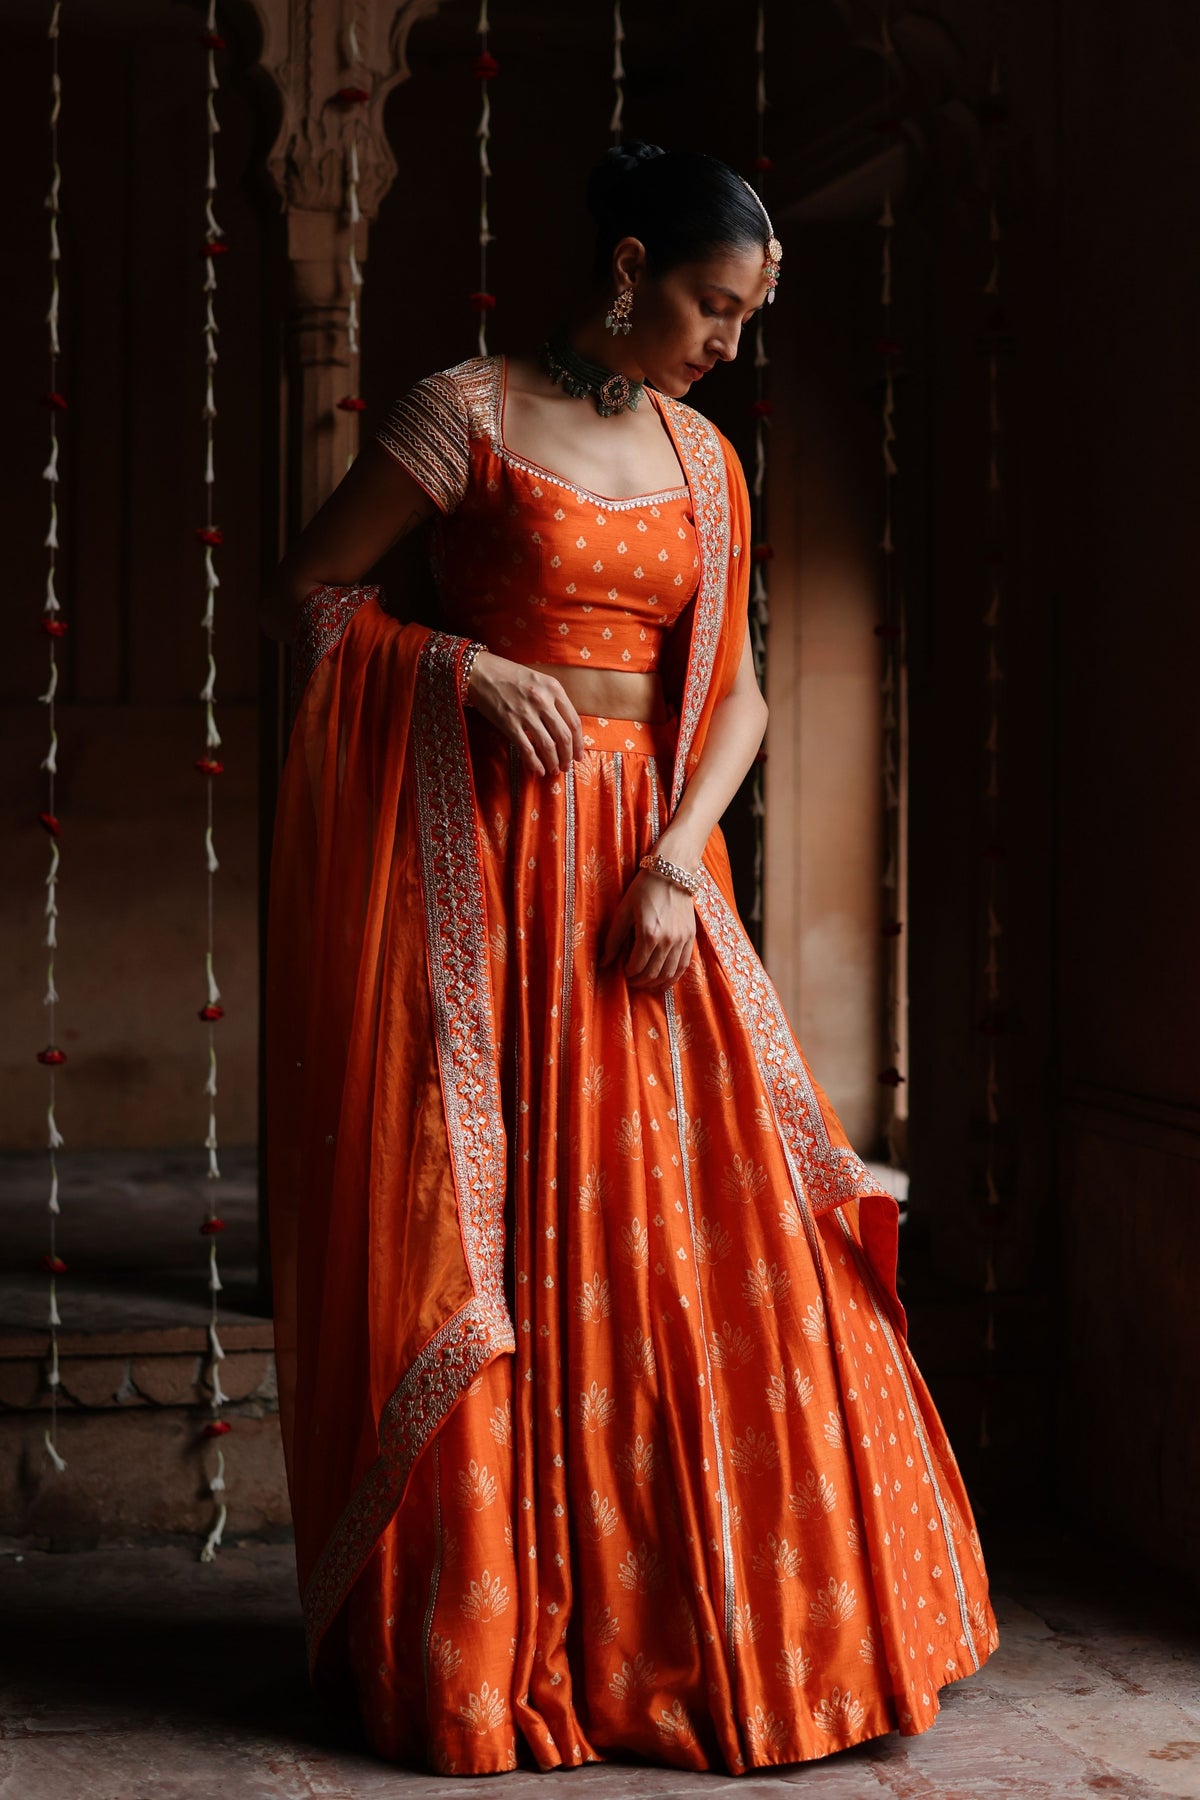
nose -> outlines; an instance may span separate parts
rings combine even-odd
[[[714,353],[720,360],[731,361],[736,358],[741,332],[741,321],[735,321],[729,326],[715,334],[711,340],[711,347]]]

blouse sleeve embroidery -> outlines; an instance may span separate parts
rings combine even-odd
[[[421,379],[394,404],[375,437],[432,499],[444,515],[453,511],[466,493],[469,469],[468,414],[457,384],[447,373],[435,373]]]

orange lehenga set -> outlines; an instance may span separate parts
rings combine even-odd
[[[598,960],[616,903],[677,802],[743,649],[748,589],[748,504],[742,468],[726,439],[690,406],[648,390],[687,477],[676,490],[612,500],[510,453],[502,435],[506,360],[485,356],[423,379],[396,405],[379,437],[438,504],[429,546],[448,630],[389,617],[373,587],[313,591],[296,646],[298,704],[277,813],[267,954],[269,1175],[281,1413],[312,1677],[324,1692],[355,1698],[374,1748],[405,1765],[461,1775],[628,1759],[735,1773],[822,1756],[891,1729],[917,1734],[934,1721],[942,1685],[976,1671],[998,1643],[980,1542],[955,1456],[909,1348],[895,1280],[898,1205],[855,1154],[739,921],[721,829],[708,839],[691,965],[664,994],[639,992]],[[583,715],[585,754],[565,771],[532,777],[501,733],[459,697],[458,660],[472,637],[513,659],[661,672],[671,716],[654,722]]]

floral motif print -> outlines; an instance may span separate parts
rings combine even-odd
[[[382,1752],[446,1774],[573,1766],[619,1753],[686,1768],[735,1771],[809,1759],[890,1730],[924,1731],[935,1719],[940,1687],[974,1671],[998,1641],[977,1533],[952,1449],[862,1244],[857,1202],[812,1217],[785,1155],[731,978],[701,923],[688,976],[673,989],[673,1008],[595,966],[606,925],[664,804],[672,747],[666,726],[653,726],[637,753],[624,748],[630,722],[587,719],[586,778],[515,776],[510,756],[481,719],[472,720],[474,770],[484,814],[507,822],[485,845],[485,883],[493,910],[520,921],[491,965],[509,1069],[510,1293],[518,1350],[489,1364],[441,1429],[347,1606],[352,1658],[369,1732]],[[608,885],[586,879],[587,847],[615,872]],[[529,868],[531,845],[560,846]]]

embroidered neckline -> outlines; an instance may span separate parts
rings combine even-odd
[[[506,353],[497,353],[494,363],[495,394],[491,420],[490,442],[494,453],[509,465],[538,476],[607,511],[623,510],[691,496],[687,483],[663,490],[618,497],[602,495],[541,464],[519,456],[509,448],[503,437],[503,420],[507,388],[508,358]],[[674,442],[656,394],[647,388],[667,436]]]

